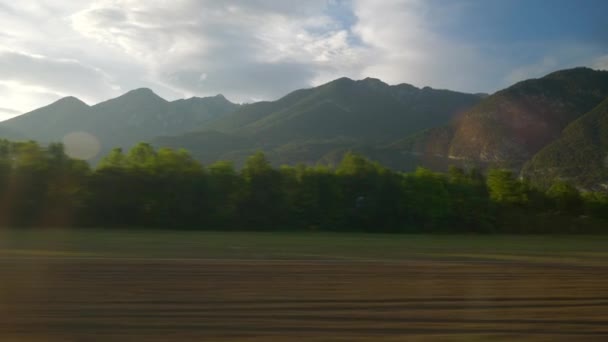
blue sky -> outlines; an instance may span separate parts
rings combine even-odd
[[[430,13],[438,12],[438,17],[449,19],[439,20],[433,24],[435,31],[446,39],[472,45],[485,50],[489,57],[499,59],[503,56],[508,58],[507,68],[515,70],[529,66],[539,65],[538,72],[531,72],[530,77],[540,76],[552,70],[580,65],[594,66],[595,58],[608,54],[608,21],[604,18],[608,10],[608,1],[598,0],[511,0],[507,1],[489,0],[447,1],[431,0]],[[488,91],[506,85],[495,78],[496,85],[492,86],[490,81]],[[545,63],[547,68],[540,67],[547,58],[553,61]],[[443,12],[447,7],[452,16]]]
[[[167,99],[223,94],[233,101],[244,102],[277,98],[297,88],[315,86],[342,76],[354,78],[377,77],[390,84],[403,83],[472,92],[493,92],[523,79],[538,77],[559,69],[580,66],[608,69],[608,1],[594,0],[233,0],[126,0],[54,1],[32,0],[25,2],[0,0],[0,119],[7,118],[49,103],[64,96],[72,95],[92,104],[121,94],[133,88],[148,87]]]
[[[490,0],[453,2],[462,4],[461,18],[440,28],[443,33],[457,39],[464,39],[484,43],[499,41],[503,42],[524,41],[529,42],[567,40],[595,41],[599,44],[608,45],[608,39],[605,35],[607,28],[605,16],[608,10],[608,2],[601,0],[582,0],[578,1],[564,0],[512,0],[506,1]],[[432,0],[434,7],[439,8],[451,1]]]

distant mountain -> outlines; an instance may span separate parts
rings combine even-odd
[[[542,78],[523,81],[487,97],[472,109],[447,126],[426,131],[410,137],[392,145],[392,149],[427,157],[432,156],[443,159],[448,163],[462,163],[498,165],[508,167],[519,168],[537,152],[560,136],[561,132],[566,126],[592,109],[608,96],[608,72],[582,68],[576,68],[552,73]]]
[[[423,166],[435,170],[446,171],[449,165],[466,166],[476,166],[478,163],[457,159],[449,156],[449,148],[454,135],[455,128],[453,124],[449,124],[441,126],[435,127],[419,131],[404,138],[395,141],[382,147],[382,154],[390,156],[398,155],[400,158],[390,157],[382,161],[384,164],[398,169],[409,170],[419,166]]]
[[[357,81],[346,78],[341,78],[318,87],[296,91],[274,102],[262,102],[244,106],[235,112],[211,123],[209,127],[223,132],[262,137],[266,140],[282,142],[286,140],[319,138],[323,139],[347,136],[374,141],[387,141],[426,128],[445,123],[454,118],[456,114],[479,102],[480,96],[430,88],[419,89],[408,84],[391,86],[377,79],[369,78]]]
[[[178,149],[183,148],[189,151],[197,159],[205,163],[209,163],[221,160],[235,160],[234,155],[238,155],[242,151],[244,156],[236,161],[241,161],[254,151],[255,141],[247,138],[227,134],[216,131],[205,131],[204,133],[198,132],[193,132],[175,136],[163,136],[155,138],[152,142],[158,147],[170,147]],[[229,155],[232,152],[233,156]]]
[[[73,97],[66,97],[44,107],[0,123],[0,137],[16,140],[31,139],[43,142],[60,141],[69,133],[83,131],[96,136],[102,144],[102,154],[114,147],[128,148],[139,141],[148,141],[159,147],[187,148],[198,159],[206,163],[222,160],[233,160],[238,166],[254,151],[263,149],[274,164],[318,163],[337,163],[346,151],[358,152],[396,169],[408,170],[420,165],[442,170],[451,164],[471,166],[500,166],[513,168],[538,183],[555,178],[569,179],[582,186],[591,187],[608,182],[608,71],[596,71],[585,67],[554,72],[542,78],[523,81],[493,94],[469,94],[429,88],[418,88],[408,84],[389,85],[377,79],[354,80],[342,78],[314,88],[296,90],[277,100],[243,105],[234,104],[222,96],[166,101],[148,89],[136,89],[116,98],[91,106]]]
[[[68,133],[74,131],[73,127],[78,126],[78,122],[84,122],[89,115],[90,107],[85,103],[74,97],[65,97],[47,106],[35,110],[0,123],[0,128],[7,129],[24,133],[28,138],[44,142],[53,141],[60,141],[63,136]]]
[[[64,136],[72,132],[83,131],[90,133],[98,138],[105,150],[114,147],[128,147],[140,141],[148,141],[160,135],[182,134],[237,109],[239,105],[230,102],[221,95],[204,98],[193,98],[168,102],[148,89],[136,89],[116,98],[91,106],[73,97],[67,97],[41,108],[0,123],[0,129],[8,129],[25,133],[28,138],[44,142],[61,141]]]
[[[567,180],[586,188],[594,188],[601,187],[608,190],[608,97],[602,103],[586,114],[566,127],[559,138],[544,148],[527,163],[523,169],[522,174],[538,184],[545,184],[557,179]]]
[[[331,154],[338,154],[350,150],[370,150],[371,146],[382,145],[406,136],[420,130],[448,123],[461,113],[479,102],[481,97],[477,95],[427,88],[419,88],[406,84],[391,86],[379,80],[370,78],[357,81],[346,78],[341,78],[314,88],[297,90],[276,101],[266,101],[243,106],[234,112],[211,121],[199,132],[192,132],[180,137],[164,137],[156,140],[155,144],[189,148],[196,157],[206,162],[219,158],[239,159],[257,149],[265,150],[273,162],[294,164],[298,162],[313,163]]]
[[[5,139],[15,141],[29,140],[25,134],[18,132],[12,129],[4,127],[0,127],[0,139]]]

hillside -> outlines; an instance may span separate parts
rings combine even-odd
[[[0,128],[25,133],[28,138],[44,142],[55,141],[60,141],[63,136],[70,132],[84,130],[84,123],[87,121],[90,114],[90,107],[85,103],[74,97],[65,97],[51,104],[0,123]]]
[[[210,127],[224,132],[263,137],[269,141],[283,142],[287,139],[333,138],[341,136],[350,136],[373,141],[387,141],[406,134],[447,122],[460,112],[479,102],[480,96],[430,88],[420,89],[407,84],[391,86],[379,80],[370,78],[358,81],[345,78],[341,78],[315,88],[296,91],[274,102],[265,102],[244,106],[237,111],[212,123]]]
[[[212,121],[206,125],[206,129],[179,137],[165,137],[154,141],[157,146],[188,147],[199,160],[211,163],[210,155],[238,161],[257,149],[265,150],[273,162],[293,164],[299,162],[312,163],[329,158],[334,154],[339,156],[349,150],[366,151],[371,153],[372,147],[383,145],[421,130],[448,123],[461,113],[479,102],[482,96],[428,88],[419,88],[406,84],[391,86],[379,80],[369,78],[357,81],[346,78],[341,78],[315,88],[297,90],[276,101],[266,101],[243,106],[234,112]],[[193,144],[192,141],[204,141],[204,144]]]
[[[18,132],[26,132],[28,138],[42,142],[61,141],[64,136],[72,132],[85,131],[97,137],[105,150],[118,146],[126,148],[140,141],[147,141],[161,135],[181,134],[200,126],[209,121],[237,109],[239,105],[232,103],[220,95],[214,97],[185,99],[171,102],[164,100],[149,89],[136,89],[116,98],[91,106],[73,97],[67,97],[41,108],[0,123],[0,129],[6,129]]]
[[[13,129],[5,127],[0,127],[0,139],[5,139],[13,141],[17,141],[28,140],[27,136],[21,132],[19,132]]]
[[[175,136],[161,136],[153,139],[154,145],[161,147],[171,147],[177,149],[186,149],[198,160],[208,164],[220,160],[235,160],[234,155],[239,153],[239,151],[243,151],[244,158],[254,151],[251,147],[255,145],[255,141],[238,136],[226,134],[216,131],[205,131],[203,135],[201,132],[193,132]],[[230,153],[234,154],[231,157]]]
[[[463,158],[492,163],[504,163],[520,165],[547,144],[557,138],[564,127],[597,105],[608,95],[608,72],[591,70],[586,68],[577,68],[555,72],[540,79],[527,80],[514,85],[489,97],[474,109],[463,116],[455,125],[454,136],[450,144],[449,155],[455,158]]]
[[[523,169],[522,174],[538,184],[547,184],[556,179],[567,180],[586,188],[593,188],[597,187],[608,188],[608,97],[602,103],[579,119],[568,125],[559,138],[544,148],[527,163]]]
[[[411,137],[392,147],[405,151],[423,155],[430,153],[456,163],[463,162],[506,166],[518,168],[542,148],[559,137],[561,132],[567,125],[592,109],[608,96],[608,72],[582,68],[576,68],[554,72],[542,78],[523,81],[489,96],[472,109],[453,122],[450,126],[439,131],[433,130]]]
[[[491,95],[458,93],[454,91],[415,87],[409,84],[389,85],[377,79],[354,80],[342,78],[314,88],[296,90],[277,100],[243,105],[233,104],[222,96],[166,101],[148,89],[136,89],[116,98],[91,106],[73,97],[64,98],[50,105],[0,123],[0,137],[3,130],[17,136],[23,136],[43,142],[60,141],[66,134],[76,131],[90,132],[100,140],[103,152],[114,146],[129,147],[138,141],[149,141],[158,147],[186,148],[199,160],[207,164],[221,159],[232,160],[239,166],[247,156],[258,150],[264,150],[274,164],[321,163],[335,164],[348,151],[358,152],[396,169],[409,170],[421,165],[436,169],[444,169],[451,164],[463,166],[500,166],[519,169],[537,153],[560,137],[564,128],[590,111],[608,97],[608,73],[582,67],[554,72],[542,78],[523,81]],[[543,154],[538,157],[541,161],[529,164],[533,170],[543,170]],[[557,158],[550,156],[548,166]]]

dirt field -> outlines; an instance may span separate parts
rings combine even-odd
[[[558,259],[536,255],[530,258],[500,257],[476,256],[455,245],[453,249],[458,256],[413,253],[411,257],[366,260],[312,259],[289,254],[284,260],[257,258],[237,259],[201,252],[199,257],[177,257],[141,256],[79,255],[83,251],[68,243],[62,246],[63,255],[57,246],[40,249],[43,243],[33,239],[17,240],[5,237],[0,262],[0,341],[309,341],[489,341],[608,341],[608,264],[601,262],[581,262],[582,248],[570,252],[568,258]],[[261,246],[256,255],[266,256],[269,249]],[[115,255],[119,244],[105,246]],[[434,249],[434,240],[430,240],[424,248]],[[288,246],[297,247],[296,237]]]

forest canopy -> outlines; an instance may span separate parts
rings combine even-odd
[[[411,233],[492,233],[602,232],[608,220],[608,195],[596,192],[582,192],[565,181],[557,181],[546,189],[536,188],[509,170],[495,169],[483,174],[480,170],[451,167],[447,173],[436,173],[422,167],[411,173],[396,172],[354,153],[347,153],[338,165],[305,165],[273,167],[261,151],[251,155],[239,171],[229,162],[223,161],[203,166],[186,151],[164,148],[156,149],[146,143],[139,143],[128,151],[113,149],[94,168],[84,161],[68,158],[61,144],[40,145],[34,142],[14,142],[0,140],[0,225],[8,227],[134,227],[209,230],[265,230],[272,231],[305,230]]]

